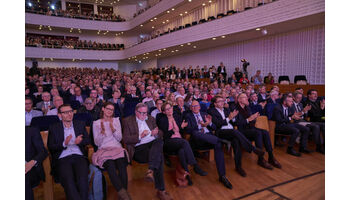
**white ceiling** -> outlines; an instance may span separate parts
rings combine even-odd
[[[69,2],[85,3],[89,4],[93,4],[97,2],[98,5],[113,6],[123,5],[130,4],[136,4],[140,2],[144,2],[141,0],[109,0],[73,0],[69,0]],[[143,0],[145,1],[147,0]],[[67,1],[68,3],[68,0]]]

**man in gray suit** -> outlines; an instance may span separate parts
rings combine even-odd
[[[320,130],[321,128],[317,123],[311,122],[306,121],[305,118],[306,117],[308,112],[311,108],[311,105],[306,105],[304,109],[302,102],[301,104],[302,97],[302,93],[298,92],[294,92],[293,95],[293,103],[291,107],[292,114],[297,113],[299,114],[301,119],[299,120],[294,120],[294,122],[307,127],[311,130],[314,140],[316,144],[316,151],[320,153],[324,154],[324,150],[322,147],[323,142],[322,138],[320,134]]]
[[[30,97],[26,97],[25,100],[25,124],[26,126],[30,126],[30,125],[32,118],[40,116],[43,116],[43,113],[42,112],[37,110],[33,110],[33,102],[31,98]]]
[[[50,110],[53,106],[53,102],[51,100],[50,102],[51,98],[51,97],[50,93],[46,92],[42,93],[42,100],[44,101],[39,102],[36,104],[36,108],[42,110],[45,115],[49,109]]]

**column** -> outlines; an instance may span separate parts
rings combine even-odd
[[[93,4],[94,8],[94,14],[98,14],[98,11],[97,4]]]
[[[66,10],[66,0],[61,0],[61,8],[62,10]]]

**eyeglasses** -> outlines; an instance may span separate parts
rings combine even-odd
[[[167,107],[169,108],[165,108],[165,111],[168,111],[172,109],[172,107]]]
[[[111,108],[107,108],[107,106],[105,109],[110,111],[114,111],[115,110]]]
[[[60,113],[62,114],[69,114],[73,113],[73,110],[70,110],[66,111]]]
[[[219,100],[215,103],[218,103],[225,102],[225,100]]]
[[[147,115],[147,112],[144,112],[136,111],[142,115]]]
[[[192,105],[193,108],[200,107],[200,105]]]

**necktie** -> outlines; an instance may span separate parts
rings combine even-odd
[[[200,128],[200,132],[203,133],[204,133],[204,128],[201,126],[200,121],[199,114],[194,115],[196,116],[196,117],[198,128]]]
[[[287,119],[288,117],[288,110],[286,109],[284,109],[284,114]]]
[[[301,112],[301,109],[298,103],[297,106],[297,111],[300,112]]]

